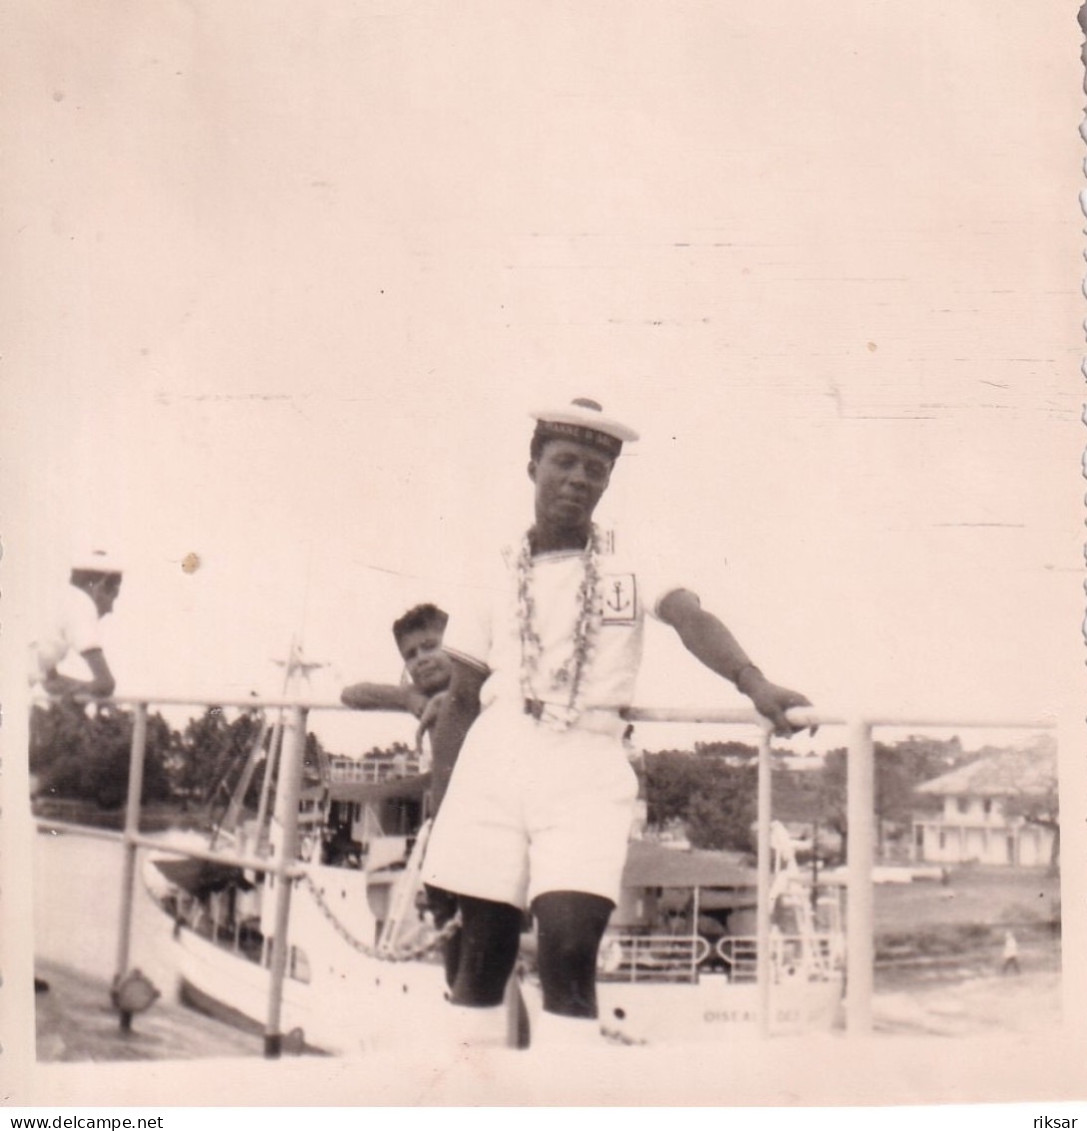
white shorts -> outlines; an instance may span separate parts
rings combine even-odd
[[[541,893],[564,890],[593,893],[617,903],[637,791],[637,779],[618,736],[587,732],[576,727],[563,732],[496,702],[483,711],[468,732],[432,831],[424,867],[424,881],[448,890],[526,908]]]

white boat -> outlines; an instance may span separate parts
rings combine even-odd
[[[829,1030],[841,1022],[845,953],[837,890],[812,898],[811,888],[798,868],[787,831],[776,822],[771,827],[772,868],[767,994],[759,985],[758,941],[755,933],[756,881],[754,870],[725,853],[681,851],[637,840],[630,844],[621,897],[600,950],[597,993],[602,1030],[617,1039],[634,1044],[681,1043]]]
[[[320,822],[305,832],[291,895],[289,939],[279,1027],[292,1045],[336,1054],[420,1045],[432,1032],[445,987],[440,934],[425,920],[415,902],[423,841],[405,828],[415,825],[427,776],[397,781],[346,783],[330,788]],[[203,1011],[254,1031],[263,1030],[268,1013],[275,914],[275,876],[271,871],[258,873],[229,862],[187,857],[169,849],[191,846],[191,833],[147,857],[142,871],[146,892],[174,921],[168,961],[177,971],[182,998]],[[246,856],[255,850],[260,828],[252,824],[219,841],[226,857]],[[382,832],[382,818],[387,825],[403,823],[406,831]],[[278,828],[273,822],[264,835],[273,844]]]
[[[600,952],[598,991],[602,1032],[619,1043],[656,1044],[828,1029],[835,1024],[842,997],[844,958],[836,901],[812,905],[782,828],[775,826],[770,959],[769,1023],[764,1026],[754,931],[755,871],[725,854],[685,852],[632,841],[622,895]],[[447,1041],[441,1030],[445,989],[441,935],[423,912],[419,875],[428,827],[420,822],[428,775],[391,776],[411,766],[329,781],[317,805],[310,797],[291,897],[288,954],[279,1027],[290,1045],[333,1053],[405,1048]],[[269,872],[258,874],[235,865],[159,852],[147,857],[144,886],[175,922],[171,956],[185,999],[203,1010],[254,1030],[263,1030],[268,1013],[276,878]],[[532,970],[533,939],[525,936],[519,974],[529,1027],[541,1003]],[[232,856],[252,855],[260,828],[239,828],[223,845]],[[263,835],[275,842],[275,825]]]

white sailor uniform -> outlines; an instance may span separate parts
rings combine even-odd
[[[57,668],[70,653],[82,653],[102,647],[100,621],[97,608],[92,597],[76,586],[65,586],[55,618],[43,627],[39,634],[30,644],[28,679],[32,685],[43,681]]]
[[[570,710],[569,675],[589,554],[578,550],[536,555],[527,574],[519,566],[517,549],[505,550],[492,580],[474,590],[480,597],[452,610],[443,643],[452,656],[488,674],[481,692],[481,712],[466,736],[430,839],[424,871],[425,882],[454,892],[526,907],[540,894],[551,891],[582,891],[617,900],[638,783],[621,741],[626,725],[619,711],[631,703],[642,652],[644,615],[655,615],[660,599],[679,586],[655,582],[653,569],[639,569],[630,558],[601,550],[595,559],[596,583],[588,646],[574,705]],[[531,672],[523,668],[525,606],[530,608],[537,645]]]

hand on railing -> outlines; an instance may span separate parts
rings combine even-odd
[[[794,729],[794,733],[807,728],[813,737],[819,729],[819,713],[810,703],[788,708],[785,713],[788,722]]]
[[[789,738],[807,727],[813,736],[819,728],[814,721],[796,722],[793,715],[795,708],[812,708],[810,700],[800,693],[769,682],[756,667],[754,676],[750,676],[744,681],[743,690],[748,696],[760,714],[772,724],[772,733],[778,737]]]

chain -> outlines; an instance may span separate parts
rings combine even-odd
[[[377,948],[367,944],[358,939],[345,928],[328,905],[316,884],[309,875],[303,875],[301,879],[320,910],[336,931],[352,948],[365,956],[379,961],[394,962],[412,961],[437,950],[459,930],[461,923],[459,912],[448,922],[427,942],[411,947],[389,953],[379,952]]]
[[[325,900],[316,884],[308,874],[300,878],[318,907],[339,935],[357,951],[368,957],[379,961],[394,962],[412,961],[436,950],[453,936],[462,924],[459,912],[438,931],[432,939],[425,943],[391,953],[379,953],[377,948],[364,943],[349,932],[338,919]],[[601,1037],[609,1043],[628,1046],[644,1046],[649,1042],[600,1026]]]

